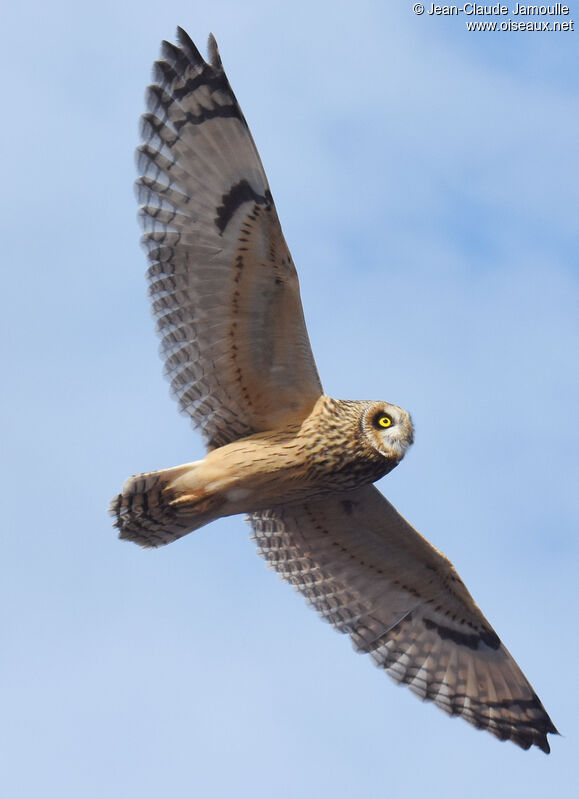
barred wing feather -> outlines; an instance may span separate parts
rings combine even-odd
[[[349,634],[357,650],[368,654],[398,682],[405,683],[423,699],[431,700],[450,715],[459,715],[478,728],[486,729],[501,740],[509,739],[527,750],[533,744],[549,753],[547,734],[557,732],[535,692],[472,598],[449,560],[420,535],[372,485],[336,497],[254,513],[251,520],[260,553],[278,574],[302,593],[313,607],[340,632]]]
[[[165,370],[181,409],[191,416],[194,425],[200,428],[210,449],[252,433],[273,429],[306,417],[322,392],[305,325],[296,271],[286,244],[261,161],[245,120],[226,78],[214,39],[210,37],[210,63],[205,62],[186,33],[178,29],[179,46],[163,42],[163,58],[154,65],[155,82],[147,91],[148,112],[141,118],[144,141],[137,153],[142,176],[137,182],[145,244],[149,259],[149,292],[161,339]]]

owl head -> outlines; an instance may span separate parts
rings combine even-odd
[[[406,451],[413,442],[413,427],[410,415],[401,407],[381,401],[369,403],[362,415],[362,432],[368,443],[385,458],[398,462],[403,458]]]

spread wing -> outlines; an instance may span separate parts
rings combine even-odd
[[[460,715],[476,727],[486,729],[501,740],[509,739],[527,750],[533,744],[549,753],[547,734],[557,732],[535,692],[470,595],[449,560],[416,531],[372,485],[352,492],[299,505],[290,505],[253,514],[251,520],[260,553],[281,577],[302,593],[314,608],[340,631],[350,635],[357,650],[368,654],[398,682],[405,683],[423,699],[431,700],[450,715]]]
[[[148,112],[141,117],[144,142],[138,149],[138,163],[143,175],[137,182],[145,244],[150,262],[148,274],[153,311],[161,338],[165,370],[181,409],[200,427],[210,449],[235,439],[306,418],[322,391],[305,326],[296,271],[286,245],[261,161],[245,120],[226,77],[213,36],[209,41],[211,60],[206,64],[185,31],[178,29],[179,47],[163,42],[162,59],[154,64],[155,83],[147,89]]]

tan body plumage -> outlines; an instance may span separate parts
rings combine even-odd
[[[245,437],[213,450],[202,460],[158,472],[134,476],[129,480],[113,506],[122,538],[150,547],[166,544],[219,517],[259,511],[273,506],[299,502],[353,489],[378,480],[398,464],[412,440],[413,433],[410,418],[403,409],[383,402],[341,401],[322,395],[302,424],[293,424],[281,429]],[[385,414],[393,421],[387,430],[374,428],[374,419]]]
[[[180,406],[202,433],[209,452],[203,460],[130,478],[110,507],[121,537],[149,547],[168,543],[221,516],[248,512],[260,553],[285,581],[295,586],[327,621],[351,637],[355,647],[423,698],[504,740],[549,752],[548,734],[557,731],[534,691],[470,595],[449,560],[416,531],[371,484],[397,465],[412,442],[412,424],[406,411],[387,403],[332,400],[324,394],[310,347],[301,304],[297,274],[283,236],[267,180],[249,130],[223,69],[214,39],[209,37],[210,63],[205,62],[186,33],[179,28],[179,47],[163,42],[163,59],[155,63],[155,84],[148,88],[148,111],[143,117],[144,144],[139,148],[141,215],[149,261],[149,289],[167,375]]]

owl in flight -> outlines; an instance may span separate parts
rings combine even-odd
[[[414,438],[409,413],[387,402],[334,400],[324,394],[310,346],[300,299],[298,280],[255,143],[225,74],[214,38],[209,39],[210,63],[206,63],[185,31],[178,29],[178,46],[164,42],[147,95],[148,111],[142,117],[143,144],[137,150],[142,177],[137,182],[148,260],[149,293],[161,340],[165,369],[180,408],[202,432],[209,454],[202,460],[129,478],[110,508],[121,537],[149,548],[167,544],[220,517],[248,513],[259,552],[284,581],[291,583],[328,622],[351,638],[357,651],[368,654],[394,679],[447,712],[527,749],[533,744],[549,753],[547,734],[557,732],[535,692],[474,601],[448,559],[416,531],[372,484],[398,465]]]

